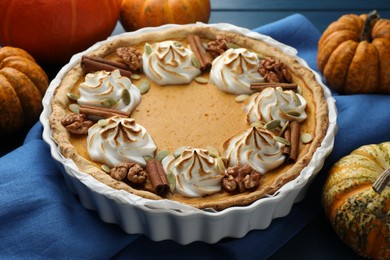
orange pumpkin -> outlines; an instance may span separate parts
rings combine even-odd
[[[331,169],[325,184],[322,196],[322,200],[326,214],[338,236],[357,253],[365,257],[376,259],[390,259],[390,141],[378,144],[365,145],[355,150],[350,154],[340,159]]]
[[[210,15],[210,0],[122,0],[120,16],[120,20],[122,25],[126,31],[133,31],[144,27],[155,26],[159,26],[165,24],[184,24],[198,22],[198,21],[206,23],[208,22]]]
[[[97,41],[107,38],[112,32],[118,20],[120,4],[119,0],[58,0],[54,1],[50,0],[0,0],[0,45],[6,45],[18,47],[27,51],[40,62],[49,63],[64,63],[74,54],[85,49]]]
[[[22,49],[13,47],[5,46],[0,49],[0,135],[9,134],[21,129],[26,126],[32,125],[38,118],[42,109],[42,99],[48,86],[48,77],[41,67],[37,64],[32,56]]]
[[[319,70],[322,72],[328,85],[340,93],[390,93],[390,20],[381,19],[378,13],[374,11],[367,15],[361,15],[349,14],[341,16],[338,20],[329,25],[320,38],[318,45],[318,51],[317,62]]]

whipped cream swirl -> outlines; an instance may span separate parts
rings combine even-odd
[[[197,76],[201,73],[200,69],[194,66],[192,60],[195,54],[189,49],[184,47],[181,43],[173,41],[165,41],[152,44],[145,44],[145,50],[142,57],[143,59],[143,70],[147,77],[159,85],[176,84],[185,84],[189,83]]]
[[[215,193],[221,190],[221,181],[224,176],[225,167],[221,159],[210,156],[209,150],[187,147],[180,156],[176,157],[172,155],[165,157],[162,162],[165,172],[172,172],[176,179],[176,191],[180,194],[189,197],[200,197],[206,195]]]
[[[284,144],[275,141],[273,133],[261,127],[253,127],[243,131],[226,141],[223,145],[225,149],[229,164],[229,166],[240,165],[248,165],[258,172],[263,174],[275,168],[276,168],[284,162],[285,158],[283,151]]]
[[[295,120],[301,122],[305,120],[307,116],[305,111],[307,103],[303,96],[294,92],[291,90],[287,90],[283,91],[283,89],[279,87],[275,88],[267,88],[260,92],[251,95],[246,101],[244,108],[244,110],[247,115],[247,121],[251,123],[259,121],[268,122],[274,120],[281,120],[281,126],[287,121]]]
[[[259,59],[256,53],[250,51],[244,48],[239,48],[235,49],[231,48],[226,51],[212,62],[212,67],[210,73],[210,82],[214,84],[218,88],[223,91],[234,94],[250,94],[255,92],[250,89],[250,83],[263,82],[264,80],[260,73],[257,70],[259,66]]]
[[[110,108],[131,113],[136,106],[141,102],[141,95],[139,89],[134,85],[132,83],[130,79],[121,75],[118,69],[111,72],[101,71],[93,73],[88,73],[85,77],[85,81],[79,85],[80,97],[77,101],[79,105],[86,105]]]
[[[152,138],[144,127],[136,123],[134,119],[116,116],[104,120],[105,123],[96,123],[88,130],[87,145],[87,149],[91,159],[94,161],[113,167],[122,162],[133,162],[142,165],[147,165],[144,156],[153,157],[157,148]]]

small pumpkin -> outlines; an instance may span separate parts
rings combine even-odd
[[[210,16],[210,0],[122,0],[120,15],[120,21],[123,27],[127,31],[133,31],[145,27],[154,26],[158,26],[166,24],[184,24],[198,22],[202,22],[207,23]]]
[[[374,11],[369,14],[358,15],[352,14],[343,15],[336,21],[330,24],[321,37],[318,44],[317,64],[319,69],[323,74],[326,81],[329,86],[338,92],[347,94],[360,93],[390,93],[390,20],[380,18],[378,12]]]
[[[43,69],[39,66],[31,55],[24,50],[16,47],[5,46],[0,49],[0,136],[12,133],[25,127],[33,124],[38,118],[42,109],[42,98],[45,93],[48,86],[48,78]]]
[[[112,32],[118,21],[120,8],[120,4],[119,0],[41,0],[0,0],[0,8],[1,12],[0,21],[0,45],[18,47],[23,49],[30,53],[35,59],[41,63],[57,63],[61,64],[69,60],[72,55],[89,47],[97,41],[106,39]]]
[[[357,253],[362,256],[377,259],[390,259],[390,146],[390,142],[383,142],[385,143],[366,145],[355,150],[350,154],[340,159],[331,169],[328,177],[325,183],[322,196],[322,202],[327,216],[333,228],[340,238]]]

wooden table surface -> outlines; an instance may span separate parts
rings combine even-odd
[[[338,19],[341,15],[349,13],[361,14],[377,9],[383,18],[390,19],[390,0],[373,0],[367,1],[345,0],[333,0],[323,1],[301,0],[297,1],[291,0],[211,0],[212,13],[209,22],[214,23],[227,22],[242,27],[252,29],[283,18],[292,14],[299,13],[307,17],[317,28],[322,33],[330,23]],[[360,258],[341,242],[332,230],[322,211],[304,228],[270,258],[273,259],[357,259]],[[22,145],[24,138],[29,129],[25,129],[2,141],[0,148],[0,157]],[[59,68],[45,68],[48,72],[49,76],[54,76]]]

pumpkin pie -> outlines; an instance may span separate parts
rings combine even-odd
[[[87,51],[77,64],[65,73],[53,95],[49,121],[53,137],[62,155],[74,161],[80,171],[86,173],[115,190],[122,190],[143,198],[153,200],[170,200],[201,209],[221,210],[234,206],[245,206],[268,195],[272,195],[288,182],[296,178],[309,163],[324,137],[328,128],[328,109],[322,88],[311,71],[271,43],[237,33],[206,26],[178,26],[151,33],[146,30],[139,34],[112,39],[97,48]]]

